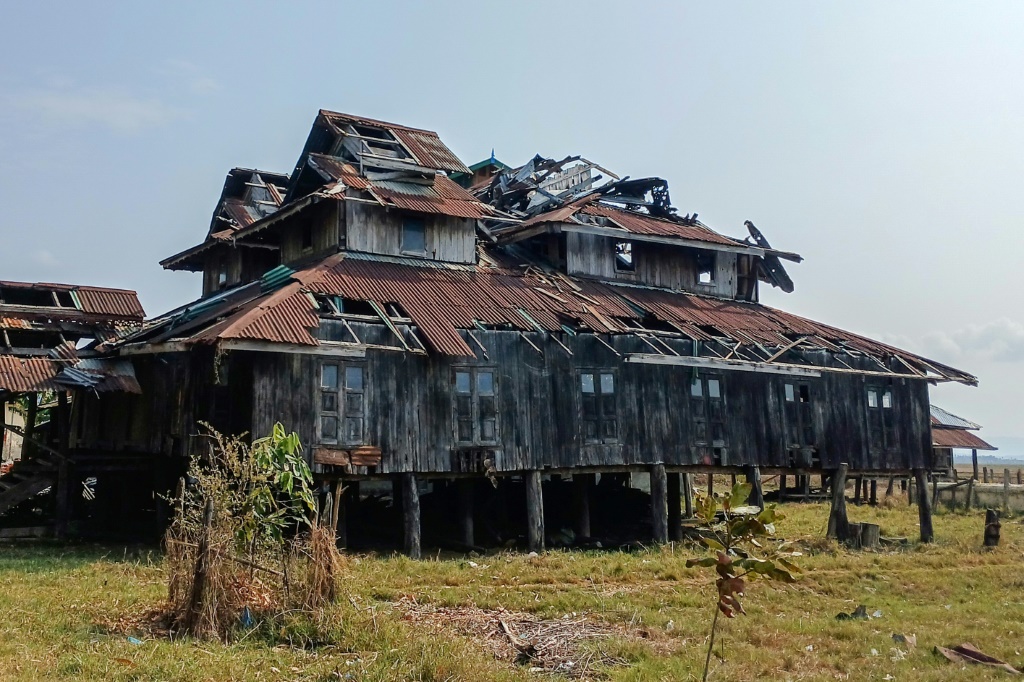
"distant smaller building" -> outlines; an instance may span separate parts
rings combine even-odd
[[[945,472],[951,476],[954,466],[953,449],[971,449],[975,479],[977,478],[978,464],[977,450],[994,451],[998,449],[986,442],[973,432],[981,429],[980,425],[953,414],[935,405],[930,405],[932,441],[934,456],[934,472]]]

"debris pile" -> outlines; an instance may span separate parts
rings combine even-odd
[[[438,632],[452,631],[479,642],[493,653],[496,659],[529,667],[532,672],[556,674],[575,679],[592,678],[602,667],[626,665],[628,661],[602,651],[600,646],[582,646],[588,643],[614,638],[643,639],[642,632],[595,621],[586,614],[567,614],[560,619],[542,619],[530,614],[503,609],[487,610],[472,606],[447,607],[420,603],[409,597],[404,597],[392,606],[403,614],[403,619]]]

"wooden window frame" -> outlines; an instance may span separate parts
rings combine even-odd
[[[401,228],[399,249],[401,254],[417,256],[427,256],[429,252],[428,249],[428,222],[426,218],[413,215],[403,215],[401,218]],[[418,223],[422,229],[422,251],[406,247],[406,234],[407,226],[412,223]]]
[[[691,427],[691,443],[704,453],[704,458],[711,458],[711,464],[722,464],[723,454],[728,448],[726,408],[726,383],[723,374],[701,372],[691,376],[686,389]],[[714,453],[714,457],[707,457],[708,450]]]
[[[898,448],[897,426],[895,412],[895,399],[892,384],[867,384],[865,388],[865,400],[869,448],[873,450],[879,450],[887,452]]]
[[[617,370],[609,368],[581,368],[576,374],[576,384],[580,402],[579,414],[582,439],[585,444],[619,444],[621,411],[619,407],[619,375]],[[593,392],[585,391],[584,379],[585,375],[591,377]],[[611,376],[611,392],[606,391],[604,380],[606,376]],[[593,424],[593,435],[588,435],[588,424]],[[592,398],[592,406],[587,407]]]
[[[451,376],[452,400],[452,427],[453,439],[457,446],[496,446],[500,441],[500,419],[498,407],[498,374],[495,366],[459,365],[452,367]],[[479,376],[483,374],[491,374],[490,393],[482,392]],[[459,391],[458,374],[467,374],[469,378],[469,392]],[[469,439],[463,438],[460,428],[463,422],[471,423],[471,434]],[[487,422],[492,422],[493,438],[486,438],[483,434]],[[468,411],[463,408],[462,400],[465,400]]]
[[[366,444],[366,362],[327,360],[321,361],[318,365],[316,415],[316,435],[318,444],[329,446],[351,446]],[[332,387],[325,385],[325,371],[326,367],[334,367],[336,384]],[[333,437],[325,435],[324,423],[326,419],[335,419],[335,433]],[[358,370],[360,378],[358,388],[350,378],[350,371]],[[353,428],[357,429],[359,437],[352,437]]]

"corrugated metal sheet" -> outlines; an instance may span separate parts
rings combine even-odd
[[[348,123],[388,129],[403,143],[421,165],[449,172],[470,173],[465,165],[440,139],[436,132],[396,124],[322,109],[319,114],[339,128],[343,128]]]
[[[937,425],[955,428],[976,430],[981,428],[980,425],[953,414],[935,405],[930,405],[931,421],[933,425]]]
[[[317,168],[328,175],[335,181],[339,181],[347,187],[363,190],[368,188],[370,183],[366,178],[362,177],[354,166],[339,158],[321,154],[311,153],[308,158]]]
[[[142,321],[145,314],[135,291],[82,286],[75,290],[85,312],[104,315],[114,318],[119,318]]]
[[[956,428],[940,428],[932,428],[933,447],[971,449],[994,451],[998,449],[983,440],[975,434],[968,430]]]
[[[733,245],[743,245],[743,243],[719,234],[702,225],[688,225],[626,210],[599,204],[590,204],[581,209],[582,213],[595,216],[600,216],[610,219],[631,233],[658,236],[676,237],[713,243]]]
[[[61,386],[54,381],[61,368],[60,364],[49,359],[43,358],[22,358],[10,356],[0,356],[0,391],[15,392],[33,392],[49,390],[59,390]]]

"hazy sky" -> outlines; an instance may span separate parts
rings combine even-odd
[[[512,165],[535,155],[582,154],[622,175],[666,177],[675,205],[725,234],[744,236],[743,220],[751,219],[777,247],[802,253],[807,261],[789,267],[796,293],[766,292],[766,303],[894,343],[979,375],[980,389],[944,385],[933,390],[933,401],[987,426],[981,435],[1023,455],[1024,303],[1021,299],[1024,219],[1024,3],[822,3],[465,2],[32,3],[0,1],[0,199],[7,208],[1,220],[0,279],[67,282],[135,288],[151,316],[199,295],[199,275],[161,271],[157,261],[202,240],[226,172],[233,165],[290,172],[319,107],[434,129],[467,164],[495,154]]]

